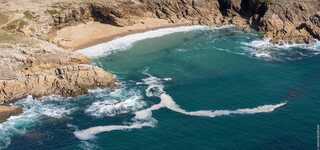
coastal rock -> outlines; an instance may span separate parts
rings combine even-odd
[[[31,95],[36,97],[45,96],[53,94],[65,96],[64,97],[81,95],[86,93],[88,89],[100,87],[115,87],[116,78],[111,74],[98,67],[90,65],[90,60],[86,57],[80,54],[66,51],[51,43],[17,34],[9,33],[0,30],[0,37],[5,37],[0,40],[0,104],[6,104],[25,97]],[[19,44],[15,43],[19,41]]]
[[[319,31],[317,12],[319,12],[320,8],[320,1],[315,0],[301,1],[276,1],[271,1],[265,14],[261,19],[258,26],[258,30],[265,32],[265,37],[272,39],[272,41],[277,43],[282,42],[310,42],[314,39],[320,39],[318,35]]]
[[[10,117],[11,116],[13,116],[18,115],[22,113],[22,109],[17,107],[9,106],[0,106],[0,123],[4,121]]]
[[[69,96],[75,96],[87,93],[87,89],[99,87],[115,87],[115,79],[113,75],[104,71],[100,68],[93,66],[85,64],[81,64],[79,65],[71,65],[48,69],[38,69],[29,68],[33,71],[21,73],[20,78],[16,80],[5,80],[1,81],[0,91],[0,104],[9,103],[15,100],[31,95],[38,97],[54,94],[68,97]]]

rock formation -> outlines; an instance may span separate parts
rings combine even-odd
[[[1,113],[0,118],[0,122],[4,121],[9,117],[14,115],[18,115],[18,114],[22,113],[22,109],[20,108],[8,106],[0,106],[0,115]]]

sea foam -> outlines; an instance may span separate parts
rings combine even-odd
[[[122,101],[118,101],[114,99],[107,99],[103,101],[98,101],[93,103],[90,107],[85,110],[85,112],[97,117],[108,116],[110,117],[118,115],[136,111],[144,107],[145,106],[145,102],[143,101],[141,96],[135,96],[137,95],[129,97],[129,98]]]
[[[116,51],[121,51],[129,48],[136,42],[147,39],[161,37],[169,34],[181,32],[186,32],[196,30],[205,30],[212,29],[207,26],[193,25],[195,26],[184,26],[180,27],[166,28],[149,31],[141,33],[132,34],[112,40],[112,41],[100,44],[87,48],[79,50],[79,52],[87,56],[91,57],[104,56],[109,55],[115,52]],[[225,27],[220,27],[223,28]]]
[[[146,90],[147,96],[155,96],[160,98],[160,104],[157,106],[161,108],[164,107],[173,111],[176,112],[183,114],[192,116],[213,117],[228,115],[237,114],[247,114],[266,113],[271,112],[278,108],[279,108],[287,104],[286,102],[281,103],[273,105],[266,105],[258,106],[254,108],[244,108],[233,110],[209,110],[191,111],[187,111],[183,109],[177,104],[176,103],[171,96],[164,91],[164,85],[162,84],[163,80],[161,79],[148,74],[149,77],[144,79],[143,80],[145,84],[149,85],[147,89]]]
[[[171,80],[171,78],[158,78],[149,74],[145,72],[143,73],[149,77],[142,80],[142,82],[138,82],[139,85],[144,84],[148,86],[145,91],[146,92],[146,96],[151,97],[157,97],[161,99],[160,103],[152,105],[151,107],[137,111],[136,110],[135,115],[132,119],[132,123],[128,125],[111,125],[91,127],[87,129],[79,130],[75,131],[74,134],[79,140],[89,140],[95,138],[97,134],[118,130],[122,130],[139,129],[145,127],[155,127],[157,120],[152,117],[152,111],[158,110],[162,108],[166,108],[172,111],[186,115],[190,116],[207,117],[214,117],[232,115],[245,114],[268,113],[286,105],[286,102],[281,103],[272,105],[266,105],[258,106],[254,108],[244,108],[233,110],[206,110],[192,111],[188,111],[180,107],[174,100],[164,89],[164,85],[163,83]],[[106,110],[108,112],[110,111]]]
[[[315,43],[305,44],[290,43],[274,44],[269,40],[271,39],[263,39],[261,40],[255,40],[250,42],[244,43],[241,44],[244,45],[243,49],[245,49],[248,54],[248,55],[266,60],[284,61],[285,60],[298,60],[307,57],[315,56],[320,54],[320,41],[316,41]]]
[[[43,98],[43,101],[39,101],[31,96],[30,96],[17,102],[13,104],[22,108],[24,112],[17,116],[12,116],[6,121],[0,124],[0,149],[4,149],[8,147],[11,142],[11,138],[18,135],[22,135],[28,132],[28,130],[32,129],[37,123],[41,121],[41,117],[46,116],[44,117],[57,118],[61,118],[66,116],[70,114],[75,108],[70,105],[69,103],[64,101],[60,103],[59,100],[63,99],[59,97],[54,97],[52,96]]]
[[[146,104],[140,91],[133,88],[129,89],[124,86],[121,87],[113,91],[99,89],[95,90],[90,90],[89,93],[93,96],[97,98],[98,100],[92,103],[84,112],[88,114],[99,118],[104,117],[111,117],[116,116],[120,114],[125,114],[134,112],[143,108]]]
[[[99,126],[91,127],[87,129],[79,130],[77,129],[74,133],[75,137],[76,137],[80,140],[89,140],[95,138],[95,135],[100,133],[113,131],[120,130],[124,130],[137,129],[145,127],[154,127],[158,121],[152,117],[152,111],[159,109],[163,106],[159,106],[159,104],[154,105],[146,109],[141,109],[146,105],[142,98],[139,92],[135,90],[129,89],[124,87],[109,93],[107,97],[112,99],[106,99],[103,101],[99,101],[95,102],[85,111],[92,116],[101,117],[107,116],[112,117],[121,114],[125,113],[134,112],[135,117],[132,118],[132,122],[127,125],[113,125]]]

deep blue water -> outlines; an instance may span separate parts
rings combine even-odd
[[[179,149],[194,150],[255,150],[259,149],[268,150],[287,150],[316,149],[316,128],[320,118],[320,64],[319,47],[286,47],[266,46],[258,33],[244,33],[232,28],[227,28],[216,30],[198,30],[187,32],[175,33],[161,37],[139,41],[125,51],[118,52],[108,56],[98,57],[94,61],[97,65],[116,74],[121,82],[121,89],[116,91],[102,90],[91,91],[89,95],[63,100],[59,98],[49,97],[43,102],[37,102],[30,97],[16,105],[23,105],[27,113],[24,117],[1,124],[0,135],[0,144],[3,148],[4,143],[11,143],[6,148],[11,150],[34,149],[49,150],[66,149],[137,150],[141,149],[156,150],[175,150]],[[138,129],[118,130],[97,134],[95,138],[85,141],[79,140],[73,132],[97,126],[120,125],[131,126],[134,122],[134,112],[145,109],[160,102],[160,98],[156,96],[147,97],[145,89],[151,85],[143,83],[143,79],[147,79],[149,74],[161,81],[165,93],[169,95],[186,111],[211,110],[235,110],[243,108],[255,108],[266,105],[287,104],[270,112],[247,114],[232,114],[215,117],[193,116],[173,111],[166,108],[152,111],[153,127],[145,127]]]

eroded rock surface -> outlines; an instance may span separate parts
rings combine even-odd
[[[24,111],[20,108],[11,106],[0,106],[0,122],[3,122],[4,121],[11,116],[13,116],[21,114]]]
[[[254,29],[260,31],[265,32],[266,37],[271,39],[275,42],[283,41],[306,42],[312,41],[312,39],[319,39],[319,23],[320,1],[316,0],[302,0],[298,1],[282,0],[85,0],[81,1],[71,0],[52,0],[54,1],[27,0],[22,1],[15,0],[0,3],[0,7],[5,8],[1,13],[0,17],[5,19],[12,18],[7,24],[0,22],[0,26],[5,30],[12,32],[21,32],[26,35],[46,40],[52,41],[56,31],[64,27],[88,22],[95,21],[116,26],[129,26],[141,21],[139,20],[146,17],[166,19],[173,23],[183,22],[191,24],[224,25],[227,24],[234,24],[244,29]],[[24,4],[24,8],[20,3]]]

